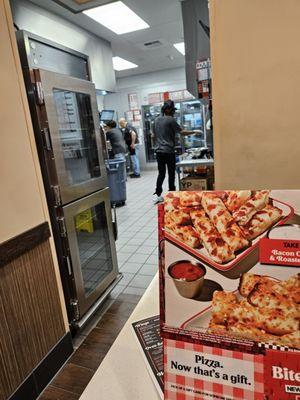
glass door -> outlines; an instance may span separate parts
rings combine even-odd
[[[83,315],[94,303],[103,292],[116,277],[118,273],[116,252],[111,219],[111,209],[108,189],[104,189],[85,198],[62,208],[65,218],[70,254],[70,259],[76,287],[80,315]]]
[[[43,132],[47,134],[48,152],[50,147],[53,153],[53,157],[48,157],[49,170],[53,185],[59,186],[62,204],[66,204],[103,188],[107,186],[107,180],[100,137],[99,120],[96,98],[95,87],[91,82],[43,70],[35,70],[35,83],[44,97],[40,105],[41,110],[39,114],[40,124]]]

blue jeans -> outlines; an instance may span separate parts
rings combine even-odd
[[[135,154],[130,156],[133,166],[133,171],[134,175],[140,175],[140,166],[138,156],[138,147],[136,144],[135,149]]]

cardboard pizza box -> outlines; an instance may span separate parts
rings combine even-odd
[[[245,191],[187,192],[171,192],[165,196],[165,201],[159,208],[160,295],[161,331],[165,345],[165,400],[176,398],[185,399],[289,399],[300,400],[300,366],[299,358],[300,342],[299,319],[300,285],[300,191]],[[278,352],[277,364],[269,351]],[[271,388],[280,387],[280,398]]]

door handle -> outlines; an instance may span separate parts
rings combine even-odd
[[[117,218],[116,207],[114,204],[113,209],[113,222],[112,220],[113,228],[113,232],[115,240],[115,242],[118,238],[118,229]]]

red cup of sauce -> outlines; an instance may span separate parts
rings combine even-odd
[[[206,272],[206,268],[202,264],[188,260],[182,260],[175,262],[168,267],[168,275],[172,278],[176,288],[180,295],[186,298],[192,298],[197,297],[200,293],[202,289],[204,283],[204,279]]]

